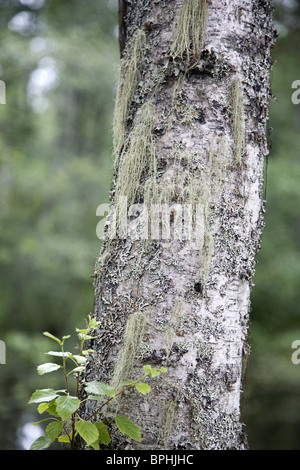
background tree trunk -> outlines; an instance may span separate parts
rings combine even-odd
[[[158,240],[142,240],[139,234],[143,213],[137,205],[128,218],[128,231],[117,221],[115,239],[113,210],[106,227],[102,251],[95,270],[95,314],[101,325],[93,346],[97,353],[89,364],[86,379],[117,383],[121,380],[140,377],[143,365],[166,366],[168,373],[150,381],[151,393],[145,397],[131,391],[118,405],[120,412],[141,427],[143,437],[141,445],[114,433],[112,447],[116,449],[246,449],[247,441],[241,418],[242,381],[249,350],[248,344],[250,295],[257,251],[263,226],[263,186],[264,158],[268,153],[267,129],[270,92],[269,77],[271,65],[270,52],[274,37],[270,0],[219,0],[123,1],[120,9],[122,42],[126,46],[122,55],[114,121],[114,142],[115,174],[111,194],[111,207],[123,211],[120,196],[126,196],[128,204],[144,203],[155,222],[157,218],[150,210],[151,203],[171,205],[170,222],[171,238],[167,233]],[[194,244],[175,236],[179,220],[187,220],[187,213],[180,214],[179,204],[189,204],[199,209],[201,224]],[[92,410],[87,407],[83,412],[89,414]]]

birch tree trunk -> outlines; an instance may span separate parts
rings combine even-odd
[[[247,438],[241,418],[241,395],[243,391],[243,376],[250,348],[248,343],[250,298],[256,256],[263,227],[263,184],[264,160],[268,152],[267,130],[269,102],[271,95],[269,80],[271,66],[270,51],[274,41],[271,0],[122,0],[120,11],[120,42],[122,54],[114,120],[114,147],[115,173],[111,193],[111,210],[106,227],[102,249],[95,271],[95,314],[101,325],[93,344],[96,354],[88,365],[86,380],[100,380],[116,384],[121,380],[138,378],[145,363],[155,367],[165,366],[169,372],[149,381],[152,391],[146,397],[132,391],[118,403],[119,413],[128,417],[142,429],[142,443],[136,443],[116,432],[113,436],[112,449],[247,449]],[[157,209],[161,209],[163,219],[160,224]],[[87,406],[84,412],[89,415],[93,410]]]

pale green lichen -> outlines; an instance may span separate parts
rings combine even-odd
[[[141,106],[137,113],[131,130],[127,138],[122,152],[120,158],[119,169],[115,194],[116,204],[117,209],[120,198],[127,198],[127,202],[128,206],[133,205],[140,189],[141,179],[143,172],[150,172],[150,176],[156,172],[155,166],[156,152],[153,134],[153,129],[155,121],[155,112],[153,102],[149,100]]]
[[[180,14],[175,35],[174,41],[171,48],[171,54],[182,57],[185,53],[188,54],[191,52],[195,58],[199,58],[204,44],[204,40],[207,28],[208,6],[207,0],[184,0]]]
[[[241,84],[239,77],[235,77],[232,81],[231,88],[232,110],[233,131],[234,147],[234,153],[237,164],[240,165],[242,156],[245,146],[245,120],[244,111],[243,96]]]
[[[125,142],[126,130],[126,124],[132,100],[139,80],[141,67],[144,59],[146,47],[146,36],[143,30],[138,29],[134,34],[128,46],[120,63],[119,79],[116,96],[115,105],[113,124],[113,135],[114,157],[116,161]]]
[[[222,136],[217,142],[216,139],[212,139],[210,146],[209,153],[209,161],[210,173],[213,184],[212,186],[213,192],[216,198],[220,193],[221,188],[224,184],[227,174],[227,168],[230,160],[230,156],[228,140],[226,136]]]
[[[167,448],[170,438],[175,418],[175,414],[177,403],[177,399],[170,399],[163,403],[161,419],[159,428],[158,441],[162,443],[166,449]]]
[[[141,312],[135,312],[129,316],[127,322],[123,339],[123,345],[116,363],[113,377],[111,382],[114,387],[118,387],[120,381],[130,379],[130,373],[142,342],[147,321],[146,316]]]

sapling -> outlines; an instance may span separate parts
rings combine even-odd
[[[65,350],[65,342],[71,336],[64,336],[60,339],[47,332],[42,333],[47,337],[56,342],[60,346],[60,351],[48,351],[46,355],[61,358],[61,364],[49,362],[37,366],[38,375],[42,375],[60,370],[63,374],[65,389],[54,390],[53,388],[39,389],[34,392],[29,400],[29,404],[36,404],[38,413],[43,414],[47,412],[48,416],[34,425],[48,422],[45,430],[47,434],[35,440],[29,450],[41,450],[49,448],[55,441],[68,445],[71,450],[76,450],[76,437],[80,435],[88,449],[100,450],[104,446],[108,446],[111,441],[109,429],[106,423],[109,418],[117,427],[120,432],[137,441],[141,442],[141,430],[128,417],[117,415],[108,410],[108,405],[129,390],[134,389],[139,393],[146,395],[151,391],[151,387],[143,381],[148,377],[155,377],[166,372],[166,368],[155,369],[150,365],[143,366],[144,372],[137,380],[120,381],[117,387],[98,381],[84,382],[82,373],[86,370],[87,356],[94,353],[92,349],[85,349],[87,342],[94,338],[91,333],[98,328],[98,322],[89,315],[87,328],[83,329],[76,328],[79,340],[79,354],[74,354]],[[81,404],[88,400],[99,402],[99,406],[86,418],[82,419],[80,415]],[[71,376],[75,377],[75,384],[70,381]]]

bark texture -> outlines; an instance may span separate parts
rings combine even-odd
[[[176,210],[178,204],[197,204],[201,209],[201,226],[194,247],[184,238],[149,240],[138,238],[141,214],[137,205],[128,218],[128,234],[119,225],[117,238],[111,239],[112,217],[108,219],[102,250],[96,266],[95,291],[95,314],[101,325],[93,344],[96,354],[89,363],[86,380],[101,380],[114,383],[139,376],[143,365],[166,366],[168,373],[150,381],[151,393],[145,397],[131,391],[118,405],[120,413],[130,417],[142,430],[142,444],[136,443],[113,432],[112,449],[247,449],[247,438],[241,419],[241,402],[243,372],[249,351],[248,345],[250,296],[256,256],[263,227],[263,184],[264,160],[268,152],[267,130],[269,102],[271,95],[269,79],[271,65],[270,52],[274,39],[271,0],[122,0],[122,44],[126,44],[122,55],[114,123],[114,144],[115,174],[111,194],[111,205],[122,211],[119,196],[127,196],[129,204],[163,203],[175,206],[170,215],[170,234],[182,214]],[[92,410],[87,408],[82,412],[89,414]]]

